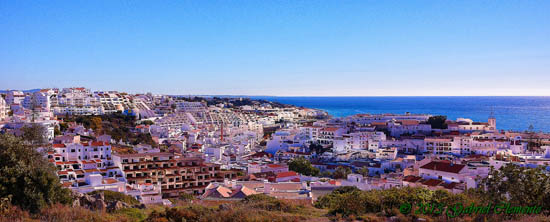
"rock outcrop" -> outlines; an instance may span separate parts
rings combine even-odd
[[[81,207],[92,210],[97,211],[106,211],[111,212],[131,207],[138,208],[145,208],[144,204],[133,206],[129,205],[129,204],[122,201],[117,200],[113,201],[106,201],[103,193],[102,192],[92,195],[77,193],[74,194],[74,200],[72,204],[73,207]]]

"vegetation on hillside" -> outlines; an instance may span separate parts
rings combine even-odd
[[[110,137],[116,141],[121,141],[135,145],[142,143],[143,144],[148,144],[153,146],[157,146],[157,145],[149,133],[145,133],[135,132],[133,129],[135,128],[136,124],[135,118],[132,116],[126,115],[119,113],[113,113],[115,114],[96,116],[81,116],[67,117],[63,120],[66,122],[75,122],[82,125],[88,129],[93,129],[96,135],[106,134],[112,136]]]
[[[346,179],[348,175],[352,173],[351,169],[349,167],[339,166],[338,166],[332,174],[332,178],[337,179]]]
[[[320,170],[319,169],[314,167],[310,162],[310,161],[302,157],[298,157],[300,158],[294,158],[288,162],[289,170],[294,171],[301,174],[309,176],[316,176],[320,174]]]
[[[11,209],[10,214],[0,214],[0,221],[76,221],[105,222],[109,221],[144,222],[154,221],[155,222],[186,221],[208,222],[257,221],[330,221],[325,215],[327,210],[313,208],[311,205],[289,201],[280,200],[261,194],[259,195],[253,195],[240,201],[210,202],[197,202],[193,203],[185,202],[178,202],[178,205],[174,207],[165,207],[156,205],[152,205],[145,209],[131,208],[126,208],[110,213],[96,211],[92,211],[79,207],[72,207],[65,205],[55,205],[51,207],[45,208],[38,214],[31,215],[15,208]]]
[[[42,154],[36,151],[36,145],[43,143],[40,125],[32,125],[27,129],[23,129],[23,136],[18,138],[10,134],[0,134],[0,221],[288,221],[369,220],[386,220],[389,216],[401,221],[411,221],[418,217],[436,221],[449,219],[447,214],[416,214],[412,212],[408,213],[399,210],[403,203],[409,203],[416,207],[420,204],[435,203],[451,206],[455,204],[483,206],[508,203],[514,206],[540,206],[541,215],[481,214],[461,215],[457,220],[489,221],[518,220],[530,221],[535,220],[548,220],[550,212],[550,176],[545,168],[530,168],[509,164],[497,170],[491,169],[488,177],[482,180],[480,188],[467,190],[463,193],[454,194],[444,190],[433,190],[410,187],[363,191],[353,187],[341,187],[326,195],[319,198],[314,204],[314,208],[308,204],[276,199],[262,194],[249,196],[240,201],[222,202],[211,204],[190,198],[181,197],[187,201],[178,201],[175,207],[150,206],[146,209],[128,208],[109,213],[89,210],[81,207],[70,207],[73,198],[69,190],[62,187],[52,164],[47,161]],[[124,194],[110,191],[95,191],[103,193],[106,201],[122,201],[131,205],[137,204],[136,200]],[[308,160],[294,159],[288,164],[291,170],[301,171],[311,175],[316,174]],[[341,168],[336,170],[337,177],[342,177],[350,172],[348,168]]]

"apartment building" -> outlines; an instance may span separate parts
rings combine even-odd
[[[395,137],[399,137],[404,134],[412,135],[417,134],[429,135],[431,132],[431,125],[422,123],[420,121],[416,120],[402,120],[398,121],[392,121],[388,122],[387,126],[391,136]]]
[[[80,87],[78,88],[64,88],[61,92],[56,95],[52,95],[52,110],[55,114],[59,115],[63,114],[76,115],[102,115],[104,111],[102,106],[98,99],[94,97],[90,90],[85,88]]]
[[[132,100],[130,96],[124,93],[120,93],[116,91],[109,91],[105,92],[101,91],[102,92],[95,92],[94,97],[100,102],[103,107],[103,111],[107,114],[119,112],[122,112],[126,110],[130,110],[136,107],[132,104]]]
[[[206,163],[199,157],[188,157],[175,153],[140,153],[136,154],[113,154],[114,165],[120,168],[125,179],[128,184],[153,184],[161,186],[163,197],[177,197],[181,193],[200,194],[204,193],[206,187],[209,183],[217,181],[222,181],[226,178],[236,178],[236,172],[222,172],[219,165]]]
[[[199,102],[181,102],[177,104],[177,108],[179,111],[186,112],[194,113],[199,112],[204,112],[207,110],[205,105],[203,103]]]
[[[8,91],[5,98],[7,105],[17,104],[21,104],[25,98],[25,94],[21,91],[13,90],[9,90],[11,91]]]
[[[449,138],[426,138],[424,141],[424,151],[425,151],[432,154],[444,154],[449,153],[452,151],[453,139]]]

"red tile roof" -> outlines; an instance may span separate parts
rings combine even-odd
[[[274,164],[267,164],[267,167],[272,168],[279,168],[284,167],[282,165]]]
[[[94,146],[98,146],[109,145],[108,143],[105,143],[101,141],[95,141],[90,145]]]
[[[459,164],[455,164],[447,162],[437,161],[433,161],[420,167],[422,169],[427,169],[431,170],[447,172],[452,173],[459,173],[465,166],[466,165]]]
[[[289,171],[287,172],[282,172],[277,174],[276,177],[279,178],[290,177],[294,176],[298,176],[299,175],[295,172],[293,171]]]

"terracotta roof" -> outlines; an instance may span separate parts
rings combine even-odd
[[[284,166],[277,164],[276,164],[267,164],[266,166],[270,168],[279,168]]]
[[[240,191],[247,196],[254,194],[256,194],[256,192],[255,191],[244,186],[242,187],[241,187]],[[237,193],[236,191],[235,194]]]
[[[422,169],[427,169],[431,170],[447,172],[454,173],[459,173],[465,166],[466,165],[459,164],[455,164],[446,162],[438,161],[433,161],[420,167]]]
[[[107,143],[105,143],[101,141],[95,141],[90,144],[93,146],[97,146],[110,145]]]
[[[298,176],[299,175],[295,172],[293,171],[289,171],[287,172],[282,172],[277,174],[276,177],[279,178],[290,177],[294,176]]]
[[[223,197],[227,198],[231,197],[231,195],[232,191],[229,189],[223,186],[218,186],[216,189],[217,192]]]

